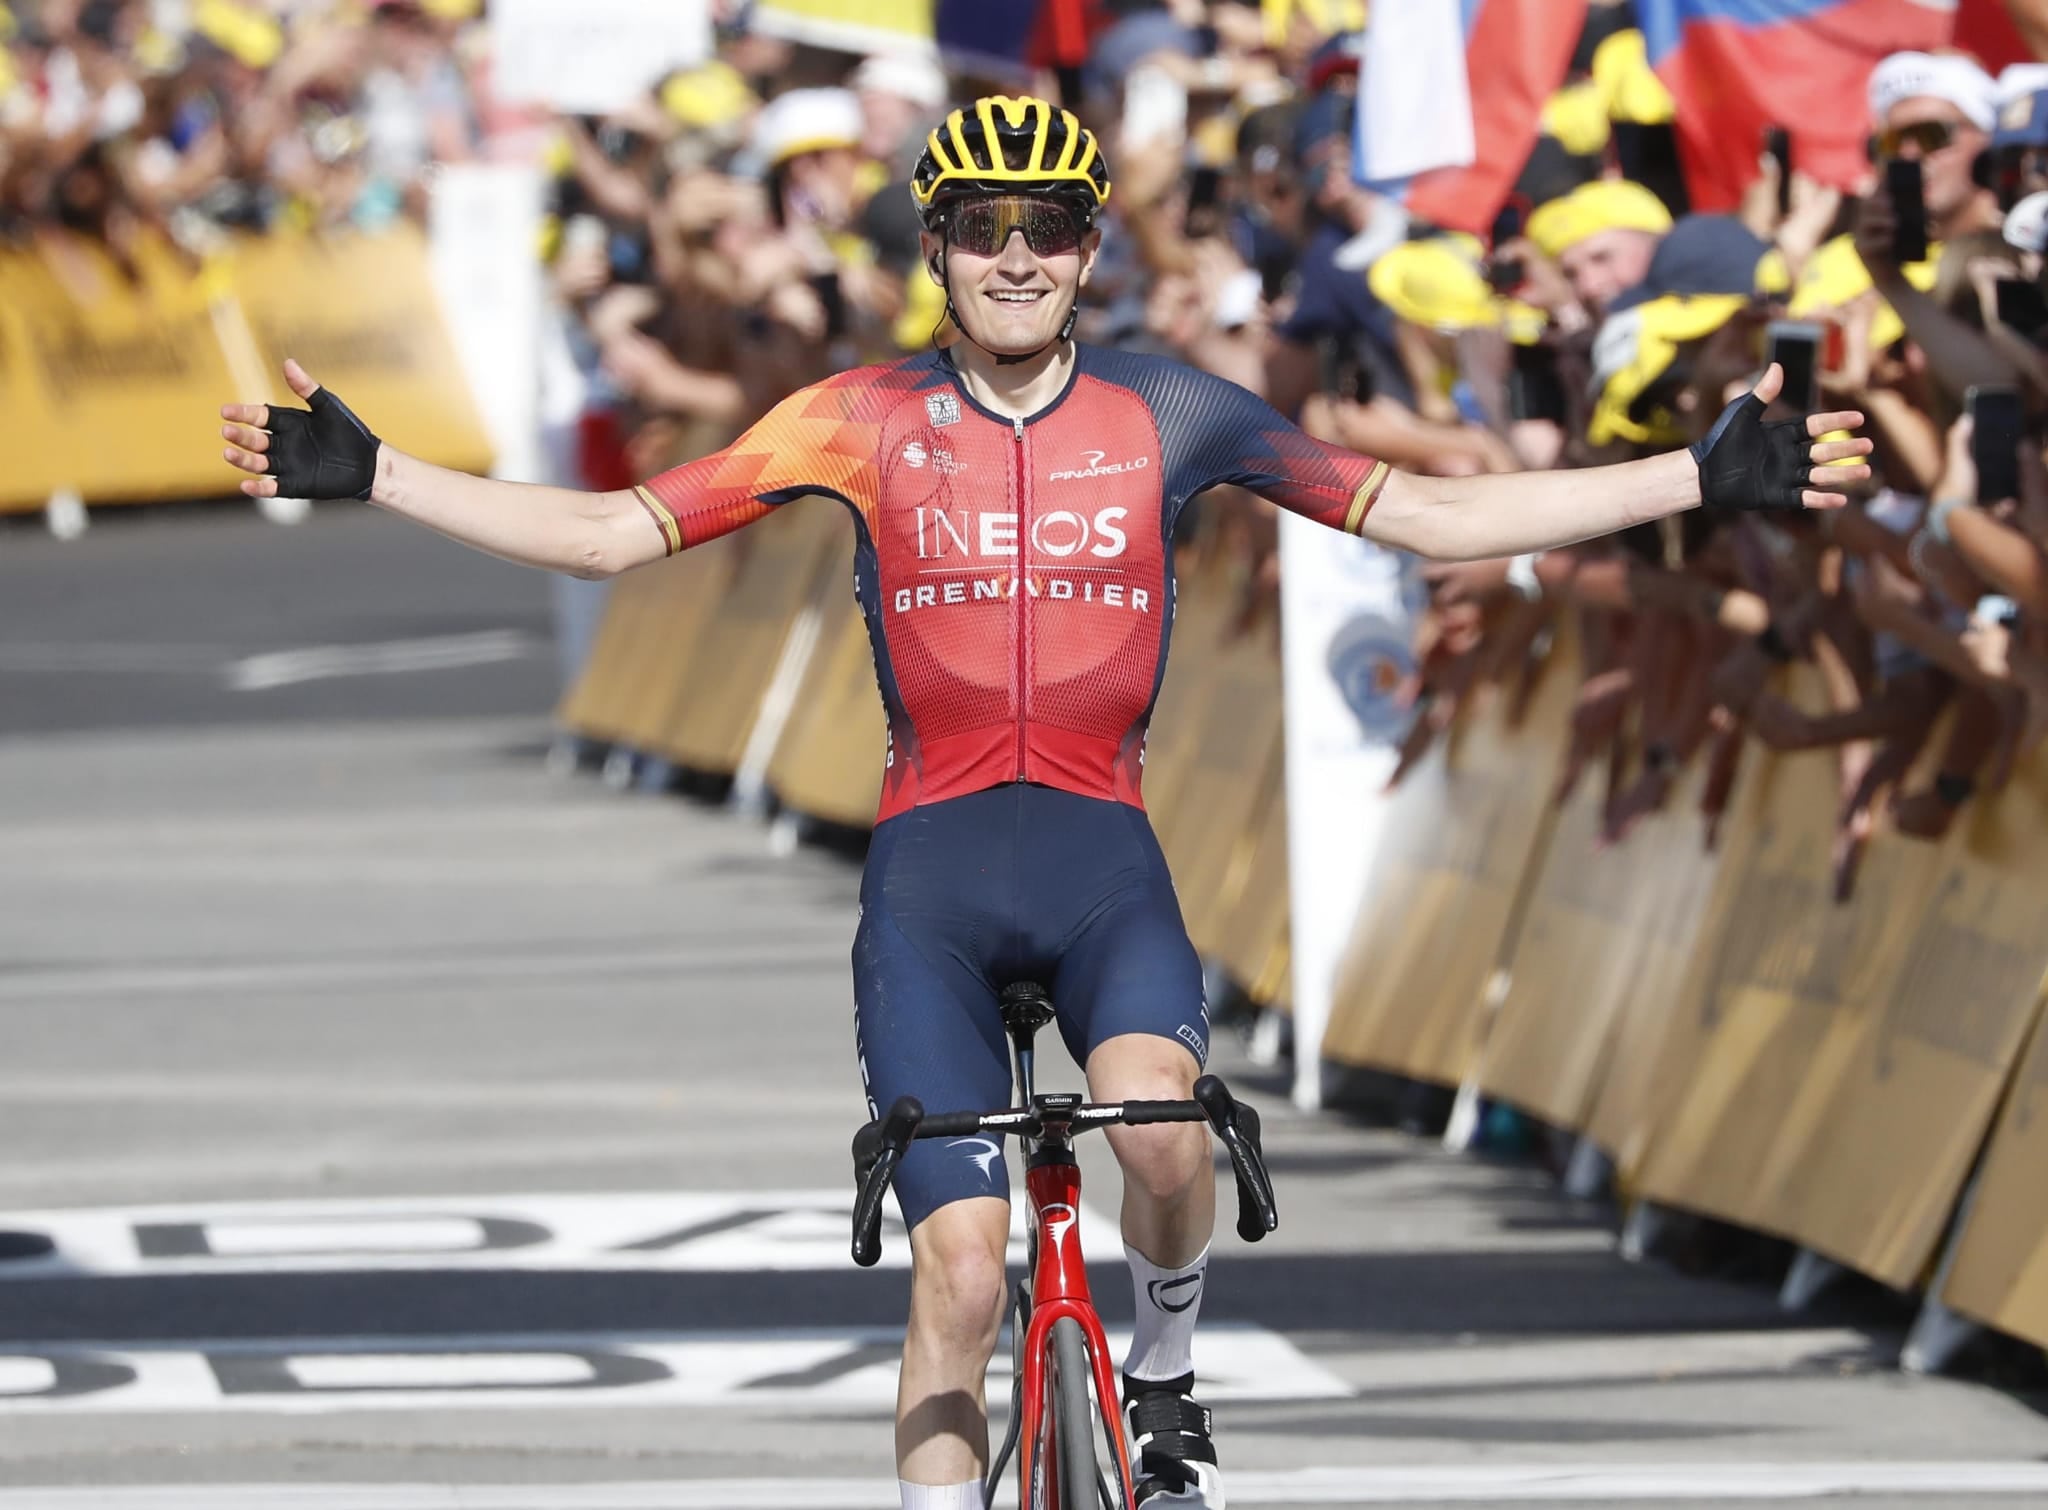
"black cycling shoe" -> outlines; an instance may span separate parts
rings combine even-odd
[[[1157,1510],[1225,1510],[1225,1501],[1212,1438],[1210,1412],[1192,1398],[1193,1372],[1165,1381],[1138,1380],[1124,1374],[1125,1411],[1134,1457],[1136,1503]]]

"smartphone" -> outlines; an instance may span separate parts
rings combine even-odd
[[[1886,186],[1895,212],[1893,255],[1895,263],[1902,265],[1924,261],[1929,251],[1928,233],[1921,164],[1918,160],[1893,157],[1885,161]]]
[[[1162,140],[1179,146],[1185,140],[1188,116],[1188,95],[1178,79],[1157,66],[1146,65],[1133,69],[1124,81],[1124,104],[1121,119],[1121,140],[1128,145]]]
[[[1823,331],[1817,322],[1772,321],[1766,327],[1766,363],[1777,362],[1783,367],[1784,383],[1777,403],[1789,411],[1803,414],[1813,412],[1818,404],[1818,379]]]
[[[1543,346],[1517,346],[1513,348],[1507,387],[1509,419],[1516,421],[1540,420],[1563,424],[1568,422],[1567,397],[1554,352]]]
[[[1183,228],[1184,234],[1193,237],[1209,234],[1214,231],[1221,184],[1221,170],[1211,166],[1196,166],[1190,171]]]
[[[1846,362],[1846,328],[1837,320],[1827,320],[1822,322],[1823,328],[1821,367],[1822,372],[1837,373],[1844,369]]]
[[[1764,132],[1764,150],[1766,155],[1774,159],[1777,167],[1777,211],[1781,220],[1791,212],[1791,152],[1789,132],[1783,126],[1772,124]]]
[[[2037,339],[2048,326],[2048,300],[2037,283],[2031,280],[2002,278],[1996,281],[1996,314],[1999,322],[2030,340]]]
[[[2019,454],[2023,418],[2020,393],[2015,387],[1970,387],[1965,396],[1965,409],[1973,418],[1971,449],[1978,480],[1977,501],[1981,504],[2017,497],[2019,490]]]
[[[1524,223],[1523,207],[1516,201],[1511,200],[1504,204],[1495,217],[1490,232],[1489,245],[1495,255],[1489,258],[1487,266],[1487,281],[1495,291],[1504,293],[1520,286],[1526,279],[1526,267],[1523,259],[1516,257],[1499,257],[1498,250],[1521,236]]]

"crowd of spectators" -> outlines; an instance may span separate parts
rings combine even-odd
[[[1438,476],[1589,465],[1691,442],[1775,352],[1793,358],[1789,403],[1866,412],[1877,483],[1845,511],[1718,523],[1694,515],[1532,558],[1426,567],[1409,764],[1476,694],[1512,678],[1569,614],[1583,658],[1563,787],[1600,780],[1610,840],[1670,801],[1688,764],[1704,768],[1707,843],[1745,747],[1831,751],[1839,766],[1841,887],[1876,824],[1934,839],[2048,732],[2048,469],[2042,451],[2048,340],[2048,66],[2019,65],[1994,78],[1963,54],[1896,54],[1843,109],[1869,112],[1870,175],[1848,192],[1814,182],[1759,140],[1755,181],[1738,213],[1691,213],[1665,93],[1625,0],[1595,0],[1565,83],[1490,238],[1438,231],[1353,180],[1351,143],[1363,48],[1357,0],[1108,0],[1085,66],[1032,79],[967,76],[915,55],[848,56],[773,36],[740,0],[717,0],[717,52],[616,113],[547,123],[548,210],[541,253],[590,390],[577,464],[587,485],[613,487],[721,445],[786,392],[837,370],[952,339],[920,257],[907,177],[925,133],[952,104],[986,91],[1056,94],[1102,136],[1115,174],[1102,253],[1076,332],[1085,341],[1170,353],[1253,388],[1318,435]],[[495,150],[522,122],[489,106],[488,31],[480,0],[50,0],[0,13],[0,231],[19,238],[52,221],[120,244],[150,226],[196,253],[226,228],[371,226],[420,210],[436,162]],[[1271,518],[1247,498],[1211,502],[1252,556],[1251,592],[1274,588]],[[1928,251],[1901,257],[1887,163],[1919,164]],[[1795,699],[1779,666],[1812,667]]]

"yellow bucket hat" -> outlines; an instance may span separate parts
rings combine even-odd
[[[1675,116],[1675,103],[1667,87],[1649,65],[1644,34],[1633,27],[1608,36],[1596,49],[1592,61],[1592,76],[1611,120],[1631,124],[1654,125],[1671,123]]]
[[[192,13],[193,30],[250,69],[268,69],[282,53],[285,35],[276,20],[268,14],[236,0],[199,0]]]
[[[1547,257],[1556,258],[1571,247],[1600,232],[1615,229],[1632,229],[1660,235],[1672,228],[1672,214],[1650,189],[1628,180],[1600,180],[1578,186],[1569,193],[1539,206],[1528,218],[1527,236]]]
[[[1852,236],[1845,234],[1823,244],[1805,263],[1787,309],[1793,318],[1806,318],[1846,306],[1873,288],[1873,279],[1854,247]],[[1871,326],[1871,340],[1874,350],[1890,346],[1905,335],[1904,323],[1888,303],[1880,301]],[[1940,246],[1931,244],[1927,259],[1901,269],[1910,285],[1924,292],[1933,289],[1938,271]]]
[[[1595,342],[1593,388],[1595,402],[1587,437],[1597,446],[1621,439],[1644,444],[1673,443],[1686,437],[1677,415],[1659,405],[1644,413],[1637,412],[1638,401],[1669,370],[1682,345],[1711,336],[1747,304],[1745,296],[1733,294],[1663,295],[1611,315],[1602,325]]]
[[[659,89],[660,102],[672,117],[686,129],[709,130],[729,126],[746,116],[760,103],[738,71],[724,61],[712,60],[696,67],[674,73]]]
[[[1547,317],[1534,307],[1499,297],[1488,284],[1481,270],[1478,238],[1463,233],[1400,243],[1373,261],[1366,278],[1372,293],[1401,319],[1439,331],[1505,327],[1511,339],[1527,345],[1540,337]]]

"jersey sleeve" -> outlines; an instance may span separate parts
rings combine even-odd
[[[725,449],[661,473],[634,488],[637,496],[662,531],[670,555],[717,538],[760,519],[781,504],[811,492],[837,497],[871,519],[878,494],[875,448],[880,427],[864,388],[850,374],[790,394]]]
[[[1193,395],[1191,426],[1198,436],[1194,457],[1195,483],[1188,495],[1219,484],[1239,485],[1298,515],[1356,536],[1390,475],[1389,463],[1314,439],[1249,390],[1208,375]]]

